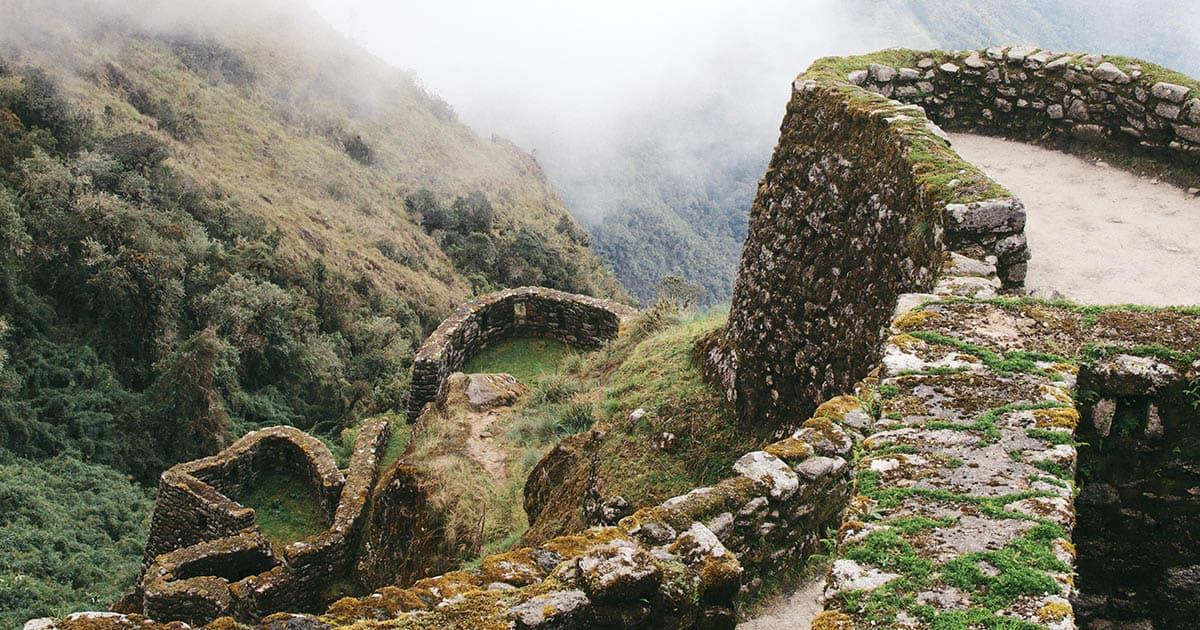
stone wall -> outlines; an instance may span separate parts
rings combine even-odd
[[[943,248],[994,264],[1003,289],[1022,287],[1030,255],[1024,234],[1026,210],[1021,202],[955,153],[941,127],[1004,135],[1018,139],[1093,146],[1153,160],[1164,168],[1200,171],[1200,83],[1149,63],[1099,55],[1056,54],[1027,46],[955,53],[891,50],[862,57],[822,59],[796,80],[773,157],[754,203],[727,330],[700,349],[711,380],[721,385],[748,425],[783,434],[825,397],[847,389],[877,361],[881,331],[896,297],[902,292],[930,290]],[[976,292],[984,280],[962,278],[960,295]]]
[[[414,360],[408,410],[410,422],[415,421],[426,404],[437,399],[448,376],[459,370],[476,354],[497,341],[517,335],[530,335],[551,337],[581,348],[592,349],[607,343],[617,335],[622,322],[634,314],[634,309],[615,302],[538,287],[525,287],[507,290],[474,299],[462,305],[436,329],[420,348]]]
[[[1200,83],[1143,61],[1097,54],[1054,53],[1025,45],[955,53],[911,53],[910,67],[895,67],[877,62],[848,74],[846,80],[888,97],[923,106],[930,117],[944,127],[1000,134],[1026,140],[1069,139],[1104,145],[1122,152],[1152,156],[1195,169],[1200,161]]]
[[[792,436],[744,456],[733,464],[734,477],[636,512],[612,527],[595,527],[575,535],[557,537],[538,545],[484,558],[477,568],[420,580],[410,588],[385,587],[366,597],[345,599],[333,604],[319,620],[335,626],[385,618],[396,628],[421,628],[440,624],[450,627],[505,627],[528,628],[594,627],[733,628],[737,602],[752,595],[773,572],[801,563],[820,548],[819,539],[835,523],[850,492],[848,461],[854,440],[844,421],[866,416],[854,398],[841,398],[827,405]]]
[[[344,480],[327,448],[318,440],[292,427],[274,427],[246,434],[218,455],[179,464],[162,473],[143,562],[146,567],[160,554],[198,543],[234,534],[252,525],[254,512],[235,502],[263,471],[284,467],[298,473],[310,486],[327,516],[331,517]]]
[[[951,153],[939,133],[919,111],[844,83],[827,85],[802,77],[796,80],[781,130],[781,136],[753,206],[726,330],[699,349],[710,379],[721,385],[747,425],[782,435],[795,428],[823,399],[847,390],[877,362],[880,334],[900,293],[931,286],[941,262],[943,247],[943,211],[948,200],[931,195],[909,157],[914,146]]]
[[[156,620],[203,624],[221,616],[232,616],[247,622],[274,612],[318,610],[326,604],[323,593],[335,579],[351,576],[356,562],[370,494],[377,477],[378,459],[387,442],[390,427],[386,418],[365,422],[356,439],[348,473],[339,471],[329,450],[316,439],[292,427],[275,427],[248,434],[217,455],[175,466],[163,474],[152,522],[143,575],[139,581],[142,613]],[[254,484],[262,471],[282,469],[298,471],[327,515],[324,532],[275,550],[264,538],[254,522],[254,512],[234,500]]]
[[[1200,615],[1200,409],[1200,361],[1180,365],[1152,357],[1117,355],[1084,367],[1078,380],[1084,419],[1076,434],[1080,443],[1080,493],[1076,500],[1079,515],[1075,538],[1079,560],[1078,595],[1073,599],[1080,622],[1087,627],[1189,627]]]

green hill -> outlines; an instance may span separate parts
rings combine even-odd
[[[295,3],[185,3],[139,0],[120,4],[76,0],[46,4],[0,0],[0,470],[0,626],[10,627],[34,616],[105,607],[133,582],[157,472],[178,461],[207,454],[248,429],[277,423],[299,426],[334,444],[363,417],[403,407],[413,349],[453,306],[477,292],[530,283],[617,298],[622,289],[588,247],[586,235],[548,185],[533,158],[502,138],[480,139],[457,120],[451,106],[423,90],[416,79],[366,54]]]

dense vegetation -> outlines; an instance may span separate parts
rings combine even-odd
[[[106,16],[103,33],[56,16],[37,16],[0,34],[0,517],[0,627],[16,626],[31,617],[106,607],[131,585],[138,569],[157,474],[172,463],[208,454],[254,427],[283,424],[310,430],[344,456],[361,417],[403,408],[413,348],[453,305],[476,292],[525,282],[613,297],[619,289],[587,248],[586,236],[544,184],[529,158],[504,141],[480,141],[408,76],[387,68],[293,12],[283,21],[257,5],[240,14],[239,31],[210,35],[197,15],[194,30],[164,32],[136,25],[132,15]],[[289,505],[265,503],[263,516],[282,540],[306,532],[304,522],[288,522]],[[101,5],[80,1],[81,18]],[[402,440],[388,450],[392,460],[405,448]],[[366,77],[334,72],[345,65]]]

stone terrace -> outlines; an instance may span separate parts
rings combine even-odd
[[[813,622],[813,628],[906,627],[989,627],[1005,618],[1016,627],[1074,628],[1075,552],[1072,540],[1077,445],[1073,434],[1081,418],[1074,397],[1079,369],[1122,373],[1127,381],[1164,373],[1177,380],[1200,378],[1200,362],[1195,362],[1200,333],[1200,312],[1091,307],[996,297],[986,288],[967,298],[952,295],[965,278],[991,277],[990,265],[952,254],[937,294],[909,294],[902,298],[880,368],[860,385],[860,395],[870,401],[876,420],[859,446],[855,490],[838,536],[838,547],[825,592],[826,610]],[[1175,351],[1150,350],[1150,341]]]

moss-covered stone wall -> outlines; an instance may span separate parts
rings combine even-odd
[[[920,112],[848,85],[815,81],[802,77],[796,81],[782,126],[780,139],[754,203],[726,331],[701,349],[701,358],[714,382],[720,383],[746,423],[782,435],[795,428],[824,399],[849,389],[877,361],[881,332],[901,292],[931,287],[941,263],[944,201],[933,197],[914,171],[910,153],[917,147],[946,147]]]
[[[358,557],[371,489],[375,485],[380,455],[387,443],[389,424],[385,418],[368,421],[358,432],[348,471],[339,471],[329,450],[316,439],[292,427],[275,427],[248,434],[217,455],[175,466],[163,474],[152,523],[144,570],[137,589],[141,596],[137,611],[159,621],[181,621],[199,626],[225,615],[249,622],[278,611],[311,611],[321,609],[327,602],[324,593],[336,580],[351,578]],[[255,521],[255,512],[233,499],[254,485],[262,472],[283,469],[301,472],[299,479],[315,497],[326,519],[323,532],[276,549],[266,540]]]
[[[1104,145],[1120,151],[1149,155],[1194,169],[1200,164],[1200,82],[1141,60],[1097,54],[1056,53],[1025,45],[955,53],[908,53],[908,60],[896,56],[889,63],[906,62],[907,67],[875,62],[845,74],[848,81],[885,96],[924,107],[928,115],[944,127],[1004,135],[1025,140],[1073,140]]]
[[[1086,626],[1178,628],[1191,626],[1200,615],[1200,360],[1180,366],[1157,358],[1117,355],[1084,367],[1078,382],[1084,419],[1077,432],[1080,449],[1080,492],[1077,498],[1078,522],[1074,538],[1078,554],[1078,595],[1073,599],[1079,620]]]
[[[749,232],[735,286],[728,330],[700,349],[711,379],[722,386],[747,425],[784,434],[821,399],[851,386],[877,361],[881,331],[899,293],[931,289],[944,249],[993,264],[1002,288],[1020,289],[1030,256],[1024,232],[1026,209],[1021,201],[956,154],[941,127],[1003,135],[1022,140],[1098,148],[1152,163],[1157,170],[1200,173],[1200,82],[1141,60],[1091,54],[1059,54],[1027,46],[958,52],[890,50],[858,57],[820,59],[796,80],[775,152],[751,212]],[[975,294],[982,281],[962,279],[959,295]]]
[[[520,334],[550,337],[584,349],[596,348],[616,337],[623,321],[635,313],[635,309],[616,302],[539,287],[525,287],[502,291],[473,299],[463,304],[432,333],[419,350],[414,360],[408,409],[410,423],[416,420],[424,406],[438,398],[449,375],[461,369],[471,357],[497,341]]]

